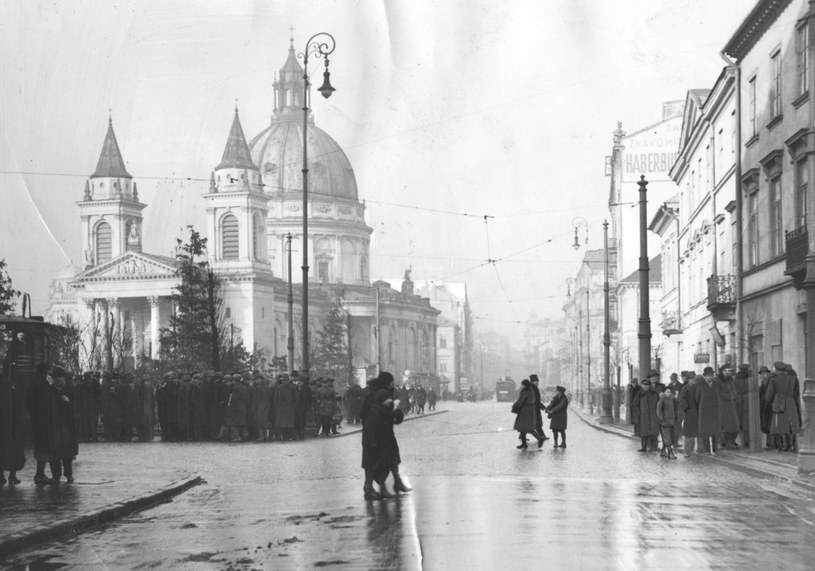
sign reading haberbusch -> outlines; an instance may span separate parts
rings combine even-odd
[[[622,154],[622,177],[624,182],[635,182],[639,180],[640,176],[644,175],[649,182],[670,181],[669,172],[677,157],[682,120],[682,116],[677,116],[641,130],[624,138],[622,142],[625,148]]]

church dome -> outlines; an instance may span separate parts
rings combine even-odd
[[[275,115],[270,126],[253,138],[249,145],[252,159],[261,172],[266,191],[271,194],[302,190],[302,152],[303,130],[301,110],[299,122],[290,113]],[[355,176],[349,160],[341,148],[333,138],[310,122],[308,128],[309,193],[319,200],[320,195],[345,198],[356,200],[358,196]]]

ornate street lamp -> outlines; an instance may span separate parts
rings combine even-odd
[[[322,32],[312,36],[307,42],[304,51],[297,56],[303,59],[304,68],[303,127],[303,159],[302,163],[303,225],[302,288],[302,363],[300,375],[308,381],[310,365],[309,355],[308,300],[308,274],[309,270],[308,259],[308,171],[307,138],[309,106],[310,82],[308,72],[308,65],[309,57],[323,58],[325,63],[324,80],[323,85],[318,89],[324,98],[328,98],[336,90],[330,85],[329,60],[328,56],[335,50],[335,40],[330,34]]]

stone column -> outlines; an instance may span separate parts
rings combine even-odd
[[[160,359],[160,344],[159,340],[160,332],[160,298],[157,296],[151,296],[147,298],[150,305],[151,311],[150,329],[151,333],[151,359],[156,360]]]
[[[108,369],[110,371],[115,367],[121,364],[118,353],[121,348],[121,334],[123,330],[121,320],[121,308],[119,298],[107,298],[107,309],[106,334]],[[111,325],[110,319],[114,320]]]

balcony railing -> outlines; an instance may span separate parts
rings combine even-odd
[[[735,284],[736,286],[735,276],[731,275],[713,275],[708,278],[708,302],[707,306],[709,310],[713,311],[717,309],[729,309],[735,306]]]
[[[794,229],[785,233],[786,249],[786,272],[791,273],[804,268],[804,260],[808,252],[809,247],[808,230],[806,225]]]
[[[661,326],[664,334],[669,336],[673,334],[682,333],[681,318],[680,313],[675,310],[671,311],[663,311],[663,316]]]

